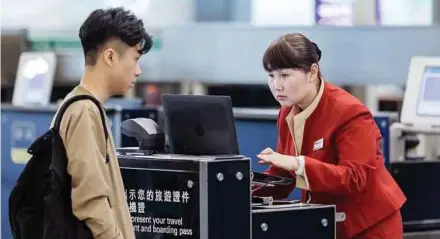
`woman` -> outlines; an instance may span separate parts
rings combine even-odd
[[[295,185],[288,187],[265,188],[254,192],[260,196],[273,196],[277,198],[286,198],[295,186],[303,190],[303,200],[311,203],[336,205],[337,211],[346,213],[346,220],[337,224],[337,239],[357,238],[368,239],[372,238],[399,239],[403,238],[402,222],[400,209],[406,200],[404,195],[385,167],[380,145],[381,136],[371,113],[360,101],[345,91],[325,81],[322,77],[318,63],[321,57],[321,52],[317,45],[301,34],[288,34],[274,41],[265,52],[263,59],[264,68],[269,74],[268,84],[274,96],[281,106],[278,118],[278,143],[276,152],[269,148],[262,151],[258,156],[260,163],[271,165],[265,173],[297,179]]]

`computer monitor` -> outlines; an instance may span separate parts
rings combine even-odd
[[[423,116],[440,116],[440,67],[429,67],[428,65],[425,69],[421,87],[420,92],[417,108],[417,114]]]
[[[440,57],[413,57],[411,61],[401,113],[401,122],[405,124],[417,125],[425,127],[440,126]]]
[[[170,153],[176,154],[195,155],[238,155],[239,152],[231,100],[228,96],[192,95],[162,94],[162,102],[164,111],[166,130],[168,137],[170,149]]]

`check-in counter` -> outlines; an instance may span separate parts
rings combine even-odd
[[[173,238],[210,239],[246,239],[281,238],[334,239],[336,234],[336,226],[337,220],[335,205],[319,205],[288,201],[258,202],[257,197],[251,197],[251,182],[255,181],[251,172],[249,158],[237,156],[226,157],[190,156],[163,154],[145,154],[140,150],[131,149],[118,149],[118,158],[126,192],[126,196],[133,222],[136,238],[142,239],[153,238],[169,239]]]
[[[2,105],[1,111],[2,115],[2,217],[2,238],[9,238],[9,230],[7,210],[7,202],[12,186],[24,167],[24,164],[29,158],[26,151],[30,144],[40,135],[47,131],[51,121],[57,109],[57,105],[53,105],[46,107],[19,107],[8,105]],[[251,166],[253,171],[260,172],[267,168],[257,163],[256,155],[262,150],[267,147],[276,148],[277,140],[277,123],[278,109],[261,109],[233,108],[240,153],[251,158]],[[109,119],[115,141],[116,147],[125,147],[136,146],[137,142],[133,139],[122,135],[119,127],[121,122],[127,119],[142,117],[145,118],[151,118],[159,123],[163,120],[161,107],[153,108],[121,107],[118,103],[106,105],[106,113]],[[388,157],[389,134],[388,128],[395,116],[382,114],[375,117],[376,122],[378,125],[383,137],[383,149],[386,162],[389,162]],[[297,199],[300,197],[298,189],[288,199]]]

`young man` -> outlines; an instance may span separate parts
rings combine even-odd
[[[98,107],[90,100],[81,100],[70,105],[63,116],[60,127],[60,134],[66,149],[68,161],[67,169],[72,178],[72,197],[73,213],[79,220],[84,221],[91,231],[94,237],[98,239],[135,239],[131,218],[125,198],[124,187],[115,151],[115,147],[111,132],[106,142],[102,121]],[[152,41],[145,29],[142,21],[130,12],[121,8],[97,9],[91,13],[80,28],[79,34],[85,57],[85,71],[80,84],[67,95],[66,99],[76,95],[90,95],[98,99],[103,105],[111,96],[125,94],[134,84],[137,78],[141,73],[138,63],[140,56],[148,52],[152,45]],[[108,132],[112,131],[107,124]]]

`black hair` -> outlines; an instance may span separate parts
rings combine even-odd
[[[305,72],[310,71],[312,64],[317,64],[321,58],[321,51],[317,45],[305,36],[299,33],[294,33],[282,36],[272,42],[264,54],[263,59],[263,66],[265,70],[269,72],[275,70],[290,68],[299,69]],[[318,76],[320,76],[320,72],[318,72]]]
[[[87,18],[81,26],[79,32],[79,36],[83,49],[87,66],[88,65],[93,65],[96,63],[99,50],[110,40],[117,39],[131,47],[141,44],[140,54],[145,54],[150,50],[153,44],[152,38],[149,36],[144,27],[143,21],[135,16],[132,12],[121,7],[116,8],[98,9],[93,11]]]

